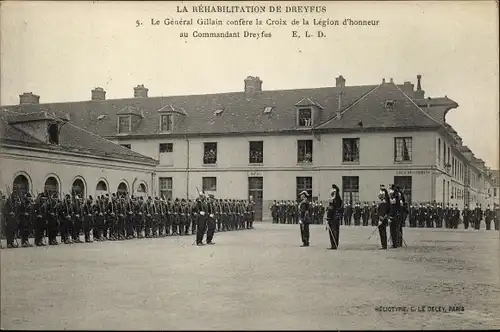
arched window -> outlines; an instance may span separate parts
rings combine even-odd
[[[58,194],[59,192],[59,184],[56,178],[54,177],[50,177],[45,181],[44,190],[46,194],[51,196],[54,194]]]
[[[72,190],[71,188],[72,195],[78,195],[82,197],[86,196],[85,193],[85,186],[84,182],[80,179],[75,179],[75,180],[72,185]]]
[[[146,193],[147,190],[145,184],[141,183],[138,187],[138,190],[136,190],[140,193]]]
[[[13,186],[13,192],[17,193],[19,196],[23,196],[27,193],[30,192],[29,181],[26,176],[25,176],[21,174],[14,179]],[[11,193],[6,193],[9,194]]]
[[[107,186],[105,182],[101,180],[101,181],[98,182],[96,187],[96,191],[108,191]]]
[[[49,143],[54,144],[59,144],[59,129],[57,124],[50,124],[48,127],[48,129]]]
[[[126,195],[128,194],[128,188],[126,183],[125,182],[121,182],[118,187],[117,190],[117,192],[119,196]]]

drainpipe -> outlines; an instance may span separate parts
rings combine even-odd
[[[156,175],[153,171],[151,174],[151,190],[150,195],[153,196],[159,196],[156,194],[155,183],[155,175]]]

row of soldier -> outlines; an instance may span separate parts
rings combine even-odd
[[[273,222],[273,223],[286,224],[299,224],[300,208],[300,202],[288,201],[279,201],[279,202],[275,200],[270,206],[270,210]],[[321,202],[313,202],[308,204],[309,214],[312,224],[322,224],[325,212],[325,208]]]
[[[200,200],[203,200],[203,210],[210,211],[210,217],[214,222],[214,231],[227,231],[253,228],[253,224],[255,212],[253,202],[249,201],[208,198],[201,196],[195,200],[179,199],[167,199],[120,196],[115,194],[84,199],[76,195],[66,195],[64,199],[59,199],[56,194],[49,196],[41,193],[35,199],[28,193],[23,196],[13,193],[7,198],[1,195],[2,233],[7,239],[8,248],[18,247],[17,238],[20,236],[22,247],[32,246],[28,240],[33,234],[36,246],[44,246],[46,236],[50,245],[58,245],[57,236],[61,235],[61,241],[67,244],[74,243],[81,243],[80,235],[83,233],[86,242],[109,240],[120,240],[136,238],[196,234],[200,219],[206,219],[204,211],[200,211]]]
[[[477,203],[475,209],[470,209],[466,207],[461,212],[457,206],[447,204],[444,208],[442,203],[420,203],[412,204],[408,210],[403,216],[403,226],[407,219],[410,227],[443,228],[443,227],[452,229],[457,227],[463,220],[464,228],[468,229],[470,225],[479,230],[483,219],[486,226],[486,230],[491,230],[492,222],[495,230],[499,230],[499,212],[497,207],[496,210],[490,209],[489,204],[484,211],[481,205]],[[348,203],[344,204],[342,214],[341,225],[370,226],[377,226],[379,221],[378,210],[378,205],[375,201],[370,205],[367,201],[362,204],[358,203],[352,205]],[[299,220],[299,206],[297,202],[287,201],[274,201],[270,207],[273,223],[297,224]],[[325,213],[325,209],[321,203],[314,202],[309,204],[309,213],[312,224],[323,224],[323,220]]]

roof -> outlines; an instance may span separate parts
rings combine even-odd
[[[25,114],[14,114],[3,109],[0,109],[0,142],[20,146],[47,149],[57,151],[71,152],[85,155],[105,157],[130,161],[144,162],[152,165],[158,163],[153,159],[142,155],[122,146],[121,146],[68,122],[63,123],[60,127],[59,136],[59,144],[50,144],[34,137],[23,130],[21,126],[15,126],[20,118],[25,120],[30,117]],[[44,119],[50,120],[54,118],[48,114],[37,114],[33,121]]]
[[[317,105],[320,115],[316,120],[317,128],[359,130],[358,123],[362,121],[365,128],[430,127],[441,126],[431,116],[425,113],[393,83],[387,83],[380,85],[372,85],[265,91],[256,92],[250,99],[245,92],[236,92],[213,94],[181,96],[133,98],[107,100],[4,106],[12,111],[29,113],[43,111],[54,112],[58,117],[65,118],[68,114],[71,123],[101,136],[108,137],[117,137],[117,117],[128,108],[143,116],[137,119],[138,123],[131,134],[119,134],[121,138],[129,137],[159,135],[199,135],[241,133],[272,133],[293,131],[298,130],[296,118],[296,105],[307,104]],[[180,121],[175,121],[173,131],[168,134],[161,134],[159,123],[162,112],[173,110],[179,114]],[[396,111],[388,112],[381,107],[380,103],[388,99],[399,99]],[[349,109],[340,120],[332,121],[339,104],[338,99],[342,91],[341,110]],[[272,112],[264,113],[265,107],[273,107]],[[222,114],[214,114],[218,110],[223,110]],[[353,106],[362,96],[364,98]]]
[[[374,88],[354,103],[342,111],[340,119],[334,117],[317,128],[322,129],[334,129],[358,127],[367,128],[400,128],[429,127],[438,128],[442,126],[438,121],[425,112],[408,96],[398,87],[393,83],[382,83]]]

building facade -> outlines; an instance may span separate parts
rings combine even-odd
[[[493,182],[488,168],[465,146],[457,133],[446,121],[446,114],[459,105],[448,97],[426,98],[418,75],[416,90],[411,82],[398,85],[392,81],[366,86],[347,86],[344,77],[338,76],[334,87],[296,90],[264,91],[258,76],[244,79],[244,91],[209,95],[162,97],[148,97],[148,89],[141,85],[134,88],[134,98],[106,100],[104,89],[92,89],[91,100],[86,102],[45,104],[22,102],[5,108],[17,112],[38,109],[42,107],[70,120],[80,127],[157,162],[152,172],[149,167],[141,179],[150,194],[157,196],[194,198],[202,191],[212,192],[220,198],[247,199],[251,196],[256,203],[257,216],[265,220],[269,218],[269,207],[274,200],[295,200],[299,191],[308,190],[314,199],[326,203],[331,185],[337,183],[346,202],[370,202],[376,199],[380,184],[395,184],[405,191],[410,202],[438,202],[462,206],[493,204]],[[112,186],[116,186],[118,178],[132,178],[125,175],[115,175]],[[68,177],[63,181],[68,184],[73,180]],[[96,174],[91,181],[99,181]]]

